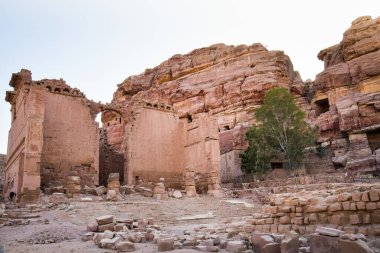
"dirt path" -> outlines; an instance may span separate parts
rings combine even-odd
[[[47,252],[51,253],[78,252],[116,252],[111,250],[100,249],[91,241],[85,242],[81,241],[81,237],[86,231],[86,224],[94,221],[94,218],[102,215],[111,214],[117,219],[134,219],[153,218],[156,224],[162,228],[172,233],[180,233],[184,230],[188,229],[192,229],[203,224],[207,226],[211,226],[248,216],[260,209],[260,204],[256,203],[251,199],[239,199],[239,201],[245,201],[247,203],[229,203],[225,201],[229,199],[218,199],[207,196],[202,196],[195,198],[191,198],[160,200],[144,197],[138,194],[127,195],[126,200],[117,202],[71,202],[70,205],[63,205],[53,210],[40,212],[41,218],[30,219],[30,225],[8,226],[0,227],[0,246],[4,247],[4,252]],[[155,244],[136,244],[137,252],[144,253],[157,252]],[[206,219],[184,220],[178,221],[177,218],[185,218],[192,215],[204,215],[208,214],[213,217]],[[37,244],[35,243],[51,240],[57,242],[46,244]],[[171,252],[198,252],[186,249],[187,250],[176,250]],[[45,224],[45,220],[50,224]]]

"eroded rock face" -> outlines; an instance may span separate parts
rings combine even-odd
[[[224,130],[224,127],[231,129],[240,124],[253,123],[252,111],[261,104],[265,92],[273,87],[280,86],[288,88],[302,86],[302,82],[298,73],[293,71],[293,67],[289,58],[282,51],[269,51],[260,44],[233,46],[227,46],[222,43],[208,47],[195,50],[185,55],[176,55],[161,64],[153,69],[149,69],[139,75],[130,77],[120,84],[114,95],[113,103],[125,105],[131,101],[138,98],[150,101],[156,100],[171,105],[180,112],[181,116],[192,115],[203,112],[207,112],[211,115],[217,115],[220,130]]]
[[[380,144],[380,112],[379,108],[380,90],[380,18],[373,19],[367,16],[354,20],[351,27],[344,33],[343,39],[339,44],[323,50],[318,54],[318,58],[325,62],[325,70],[317,75],[313,88],[315,93],[312,103],[317,115],[315,123],[321,130],[320,141],[330,144],[335,153],[335,161],[344,155],[347,159],[347,163],[343,164],[349,173],[366,172],[372,172],[379,169],[372,154]],[[342,139],[347,140],[347,149],[342,153],[342,148],[335,148],[333,142]]]
[[[284,87],[290,90],[295,96],[299,104],[306,110],[309,105],[303,96],[304,90],[304,85],[298,73],[294,71],[290,58],[281,51],[269,51],[260,44],[233,46],[229,46],[222,44],[217,44],[209,47],[198,49],[184,55],[176,55],[152,69],[147,69],[144,73],[129,77],[119,84],[111,105],[121,107],[124,115],[129,115],[133,104],[141,100],[161,103],[171,106],[178,112],[180,118],[196,119],[200,115],[206,113],[210,118],[215,116],[220,134],[221,154],[230,153],[237,157],[231,164],[226,162],[222,173],[231,171],[231,175],[222,175],[223,178],[229,178],[239,175],[235,170],[240,170],[238,152],[246,148],[245,134],[249,127],[255,123],[254,114],[255,109],[261,105],[265,93],[273,87]],[[122,143],[125,137],[111,128],[107,136],[115,143]]]

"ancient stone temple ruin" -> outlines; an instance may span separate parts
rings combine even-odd
[[[162,178],[166,179],[166,186],[186,190],[186,177],[191,173],[194,188],[190,189],[217,195],[220,188],[219,166],[220,162],[218,130],[215,120],[199,113],[194,119],[180,118],[178,112],[168,105],[142,101],[138,101],[131,105],[124,111],[117,106],[108,104],[104,105],[90,101],[77,89],[73,89],[62,80],[50,80],[32,81],[30,71],[22,69],[19,73],[13,74],[10,85],[15,91],[8,91],[6,99],[12,106],[12,126],[10,131],[7,164],[5,171],[4,196],[14,196],[21,202],[37,200],[42,189],[46,194],[66,188],[69,193],[78,184],[81,188],[98,186],[100,184],[107,185],[108,176],[112,173],[119,173],[120,183],[133,184],[144,182],[159,182]],[[95,118],[98,112],[103,112],[102,116],[103,128],[100,130]],[[189,196],[197,193],[189,191]]]
[[[6,197],[14,195],[20,201],[31,201],[39,198],[40,190],[46,190],[53,187],[66,185],[66,178],[70,175],[80,175],[82,185],[94,186],[98,184],[99,161],[98,157],[99,147],[99,128],[94,120],[96,115],[92,109],[97,106],[90,101],[77,89],[72,89],[62,80],[49,80],[33,81],[29,70],[21,70],[20,72],[12,75],[10,85],[15,90],[6,92],[6,101],[11,104],[12,126],[9,132],[7,162],[5,172],[4,193]]]
[[[368,17],[363,17],[354,21],[339,44],[321,51],[317,57],[325,63],[325,70],[318,74],[315,81],[303,82],[298,72],[294,70],[289,58],[283,51],[270,51],[260,44],[232,46],[218,44],[198,49],[183,55],[175,55],[159,65],[140,74],[128,77],[118,85],[111,102],[106,104],[95,103],[89,100],[77,89],[73,89],[62,80],[49,80],[33,81],[27,69],[13,75],[10,84],[14,90],[7,92],[6,99],[12,106],[12,125],[9,135],[7,162],[5,172],[4,195],[16,194],[18,201],[37,200],[40,189],[50,193],[67,187],[68,177],[80,176],[69,182],[89,187],[107,184],[110,173],[119,173],[120,184],[136,184],[165,182],[166,187],[185,190],[192,196],[194,191],[201,192],[218,193],[220,181],[227,182],[242,175],[239,155],[247,146],[245,135],[249,128],[256,123],[254,112],[261,105],[266,92],[275,87],[286,87],[293,95],[297,104],[306,114],[305,121],[318,127],[320,133],[316,147],[326,150],[327,155],[323,157],[308,157],[312,173],[321,173],[343,171],[348,174],[367,173],[376,174],[380,168],[380,69],[379,20]],[[272,168],[282,168],[281,158],[272,162]],[[95,122],[95,116],[101,112],[102,127]]]

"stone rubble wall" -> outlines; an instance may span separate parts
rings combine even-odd
[[[263,207],[263,212],[258,214],[254,214],[241,229],[247,232],[260,232],[283,233],[293,230],[301,234],[309,234],[314,232],[317,225],[330,224],[328,225],[351,233],[361,233],[365,235],[378,235],[380,231],[380,187],[377,185],[361,185],[332,190],[309,192],[300,192],[297,194],[276,194],[271,197],[270,204]]]

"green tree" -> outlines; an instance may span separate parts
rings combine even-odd
[[[298,167],[302,161],[305,148],[312,145],[315,141],[316,133],[304,120],[305,114],[296,105],[292,96],[288,90],[284,88],[272,88],[266,95],[262,106],[256,110],[255,117],[260,123],[259,125],[251,128],[247,134],[249,143],[249,147],[242,155],[242,170],[247,173],[257,172],[265,170],[269,168],[270,160],[282,152],[285,156],[286,160],[285,167],[292,169]]]

